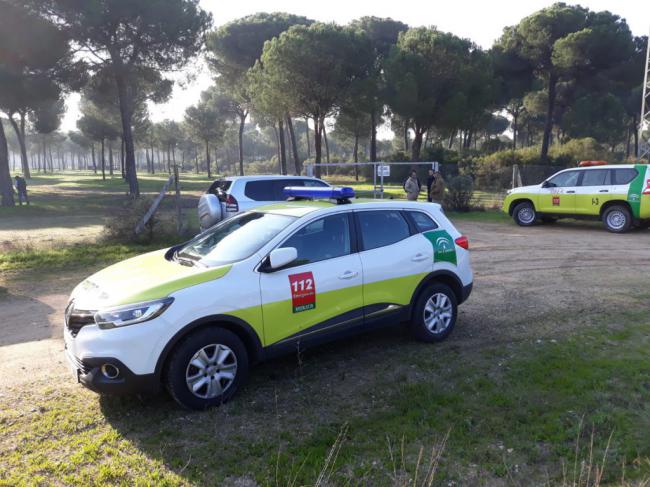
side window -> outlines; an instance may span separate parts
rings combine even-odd
[[[623,168],[621,169],[613,169],[612,171],[614,176],[614,180],[613,184],[620,185],[629,184],[638,174],[637,170],[633,168]]]
[[[387,210],[383,211],[362,211],[357,213],[363,245],[363,250],[369,250],[393,244],[409,237],[410,233],[408,224],[399,211],[395,210]]]
[[[245,196],[255,201],[274,201],[274,189],[272,180],[261,180],[257,181],[250,181],[246,182],[245,190],[244,192]]]
[[[578,178],[579,180],[580,171],[568,171],[557,175],[548,180],[550,184],[554,187],[566,187],[577,186]]]
[[[584,175],[580,186],[600,186],[607,185],[611,184],[609,175],[610,171],[607,169],[593,169],[584,171]]]
[[[327,187],[328,185],[323,182],[319,180],[313,179],[304,179],[306,180],[301,180],[305,187]]]
[[[298,257],[293,265],[302,265],[321,261],[350,254],[351,250],[351,243],[348,216],[347,212],[322,218],[306,225],[284,242],[281,247],[293,247],[297,249]]]
[[[274,195],[272,199],[275,201],[283,201],[287,199],[284,194],[284,188],[297,186],[302,187],[304,186],[301,180],[288,180],[273,180]]]
[[[418,232],[424,232],[436,229],[439,227],[429,216],[422,212],[418,211],[407,211],[408,214],[415,224]]]

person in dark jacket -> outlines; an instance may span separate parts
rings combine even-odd
[[[432,185],[435,181],[435,174],[433,169],[429,169],[428,174],[426,185],[427,185],[427,200],[428,202],[432,202],[431,195],[431,189]]]
[[[16,174],[15,179],[15,186],[18,197],[19,203],[22,207],[23,198],[27,205],[29,205],[29,202],[27,194],[27,187],[26,180],[22,177]]]

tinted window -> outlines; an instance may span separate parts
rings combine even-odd
[[[388,210],[384,211],[365,211],[357,213],[360,225],[361,234],[364,250],[368,250],[393,244],[409,237],[410,235],[409,227],[406,221],[399,211],[393,210]]]
[[[584,175],[580,186],[601,186],[610,184],[610,171],[607,169],[595,169],[584,171]]]
[[[350,254],[351,250],[348,215],[344,213],[330,216],[311,222],[299,230],[284,243],[282,247],[293,247],[297,249],[298,257],[293,265],[302,265],[342,256]]]
[[[555,187],[564,187],[577,186],[577,183],[580,173],[579,171],[569,171],[557,175],[548,180],[551,185]]]
[[[245,196],[255,201],[275,201],[278,199],[274,197],[274,180],[260,180],[258,181],[247,181],[245,187]]]
[[[179,250],[178,256],[193,260],[208,259],[211,264],[222,264],[234,262],[244,259],[250,256],[295,220],[295,217],[257,212],[247,212],[227,220],[213,227],[209,230],[190,241],[186,246]]]
[[[623,168],[621,169],[616,169],[612,170],[613,174],[614,184],[622,185],[623,184],[629,184],[638,174],[635,168]]]
[[[305,184],[304,185],[304,186],[309,187],[325,187],[329,186],[325,183],[321,181],[314,179],[306,179],[300,181]]]
[[[408,213],[411,218],[415,224],[418,231],[420,232],[424,232],[438,228],[438,226],[429,216],[422,212],[416,211],[409,211]]]

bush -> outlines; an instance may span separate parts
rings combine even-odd
[[[473,196],[473,181],[471,177],[463,175],[453,177],[447,181],[446,187],[447,186],[444,198],[444,204],[445,208],[455,211],[460,211],[465,212],[471,210],[471,203]]]
[[[151,206],[153,200],[149,198],[139,198],[128,203],[107,220],[104,230],[104,236],[106,240],[114,242],[127,243],[150,243],[159,232],[160,222],[158,216],[154,213],[145,226],[144,230],[140,234],[136,235],[135,230],[136,225],[141,221]]]

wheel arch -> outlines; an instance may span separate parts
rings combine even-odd
[[[242,341],[248,353],[250,363],[253,364],[263,359],[263,348],[260,340],[257,334],[251,325],[239,318],[228,315],[211,315],[196,320],[185,326],[174,335],[168,342],[159,356],[156,364],[155,375],[160,379],[162,378],[165,366],[172,353],[179,343],[188,335],[200,329],[213,327],[227,329],[239,337]]]
[[[461,304],[463,301],[463,285],[459,277],[450,271],[444,270],[439,270],[431,273],[424,277],[415,290],[412,296],[410,306],[412,312],[419,297],[423,290],[428,286],[434,283],[441,283],[447,285],[453,291],[456,298],[457,304]]]
[[[600,209],[599,216],[601,220],[605,212],[609,207],[620,205],[626,207],[630,214],[634,220],[634,214],[631,206],[628,201],[624,200],[616,200],[610,200],[606,202],[602,205]]]
[[[530,203],[533,207],[533,208],[536,212],[538,210],[535,208],[535,204],[531,198],[527,197],[522,197],[520,198],[514,199],[510,204],[508,210],[509,216],[513,217],[514,208],[518,205],[522,203],[526,202]]]

